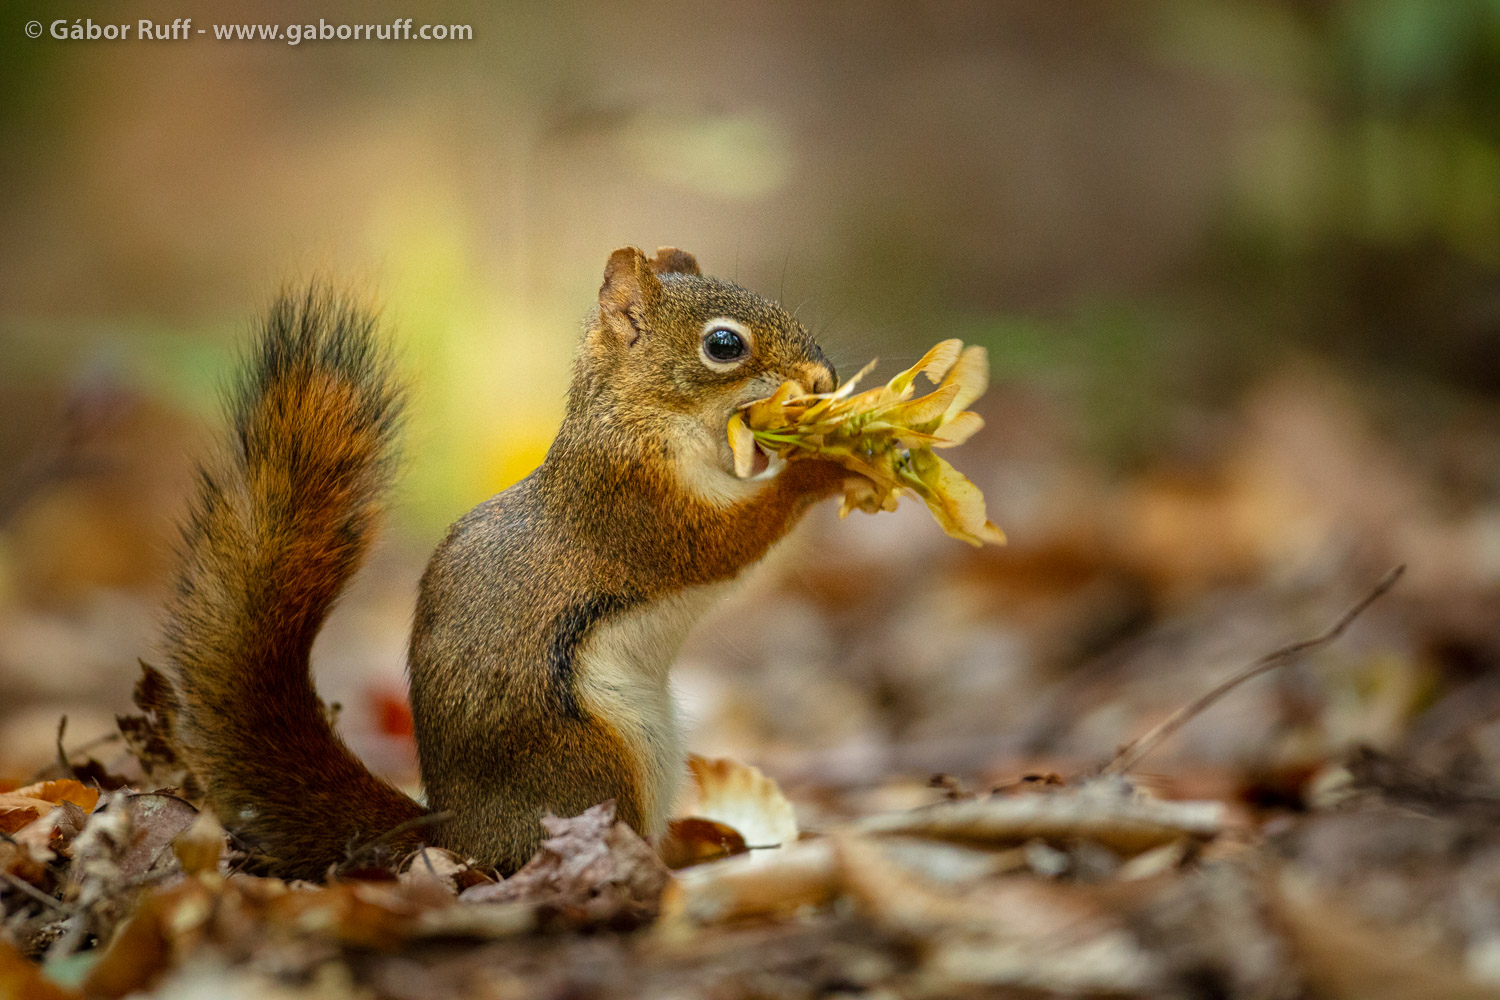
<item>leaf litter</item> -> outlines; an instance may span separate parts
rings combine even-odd
[[[1475,997],[1500,995],[1500,847],[1493,832],[1500,791],[1361,750],[1310,775],[1304,811],[1259,815],[1217,796],[1182,797],[1156,776],[1133,774],[1141,757],[1177,725],[1071,774],[1026,774],[991,791],[966,791],[957,779],[940,780],[941,802],[836,815],[794,804],[766,772],[727,759],[693,761],[694,787],[668,837],[653,850],[601,804],[577,817],[547,818],[548,840],[531,863],[506,881],[451,853],[428,847],[386,870],[350,865],[321,885],[246,875],[252,861],[207,811],[170,748],[170,689],[147,667],[135,697],[142,713],[119,720],[138,775],[127,788],[96,788],[74,776],[115,772],[63,759],[65,775],[5,791],[0,855],[5,931],[0,937],[0,995],[39,1000],[137,995],[184,997],[736,996]],[[945,529],[988,541],[988,518],[965,491],[950,505],[911,454],[933,449],[983,385],[955,370],[969,353],[945,345],[849,410],[787,395],[765,416],[746,410],[745,429],[774,435],[778,458],[845,453],[850,469],[874,468],[871,491],[845,496],[846,509],[888,509],[901,489],[921,495]],[[946,395],[918,410],[909,387],[922,372]],[[1245,677],[1198,698],[1196,713]],[[1293,656],[1280,650],[1255,664],[1280,666]]]
[[[1357,889],[1358,852],[1341,882],[1337,865],[1322,864],[1323,881],[1308,877],[1299,859],[1342,848],[1362,809],[1405,809],[1415,822],[1458,824],[1440,843],[1475,856],[1461,832],[1492,822],[1496,799],[1473,789],[1456,790],[1368,754],[1349,759],[1340,808],[1271,834],[1237,820],[1222,802],[1165,800],[1106,761],[1092,774],[1016,782],[988,793],[971,793],[944,777],[942,800],[805,830],[776,782],[756,768],[727,759],[693,759],[693,788],[659,853],[616,818],[610,802],[572,818],[547,817],[548,840],[530,863],[503,881],[448,852],[426,847],[387,872],[365,870],[318,885],[244,875],[245,856],[211,815],[174,790],[101,792],[64,779],[5,792],[15,811],[4,843],[6,934],[0,946],[0,986],[24,1000],[138,995],[217,996],[232,988],[294,997],[532,995],[810,996],[820,992],[935,997],[966,995],[1228,997],[1485,996],[1496,993],[1427,951],[1422,962],[1371,974],[1407,949],[1433,945],[1408,929],[1369,931],[1334,902]],[[140,769],[172,773],[170,745],[155,739]],[[149,672],[137,697],[154,700]],[[662,860],[676,851],[675,874]]]

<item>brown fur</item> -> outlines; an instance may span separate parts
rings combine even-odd
[[[415,802],[370,774],[333,732],[308,676],[308,653],[322,621],[367,548],[389,473],[402,396],[367,314],[325,290],[313,288],[298,296],[282,295],[271,308],[230,400],[231,428],[219,453],[200,467],[198,495],[182,531],[182,553],[164,639],[178,700],[173,722],[180,752],[223,822],[262,853],[259,867],[286,876],[318,878],[351,849],[423,814]]]
[[[636,250],[614,252],[577,361],[564,423],[543,465],[522,483],[482,504],[455,525],[432,559],[422,585],[410,654],[413,699],[424,781],[432,806],[456,813],[441,831],[444,844],[510,868],[525,862],[540,841],[542,811],[566,814],[612,796],[629,822],[638,814],[640,763],[624,759],[601,721],[570,700],[571,678],[556,676],[558,636],[575,627],[579,646],[605,621],[688,588],[732,578],[759,559],[814,500],[834,489],[843,476],[824,463],[794,462],[760,492],[727,507],[686,496],[669,459],[682,415],[694,413],[706,397],[725,396],[769,375],[771,386],[790,376],[830,389],[834,373],[806,331],[778,307],[728,283],[700,277],[670,250],[660,251],[677,269],[656,268]],[[754,331],[756,355],[732,373],[713,372],[698,359],[702,324],[718,315],[733,318]],[[720,439],[732,405],[714,418]]]
[[[411,695],[423,778],[431,806],[454,817],[426,832],[430,840],[510,872],[528,860],[542,839],[541,814],[571,815],[613,798],[624,821],[649,834],[670,791],[622,720],[601,717],[585,694],[610,678],[578,673],[598,669],[599,634],[612,624],[673,611],[672,601],[692,588],[733,579],[787,532],[810,503],[835,489],[843,475],[823,462],[794,462],[769,482],[750,487],[729,477],[724,427],[732,408],[793,377],[820,391],[833,387],[834,373],[807,332],[781,308],[730,284],[702,276],[691,254],[664,247],[651,259],[630,247],[613,253],[577,359],[565,420],[544,463],[523,482],[479,505],[451,528],[423,577],[410,648]],[[187,537],[183,594],[174,604],[169,638],[184,710],[180,732],[218,810],[282,861],[280,871],[314,875],[338,859],[349,843],[420,815],[414,804],[368,774],[323,723],[307,674],[307,650],[325,612],[363,551],[381,485],[398,395],[359,314],[311,295],[301,309],[281,302],[261,338],[266,353],[289,339],[283,328],[311,328],[293,366],[259,365],[240,393],[235,438],[256,443],[209,469]],[[752,332],[753,355],[732,371],[712,370],[698,356],[703,324],[725,316]],[[324,362],[330,342],[360,344],[362,364]],[[725,496],[697,493],[683,482],[686,474],[708,476]]]

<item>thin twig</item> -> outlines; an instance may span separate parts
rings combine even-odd
[[[59,720],[56,736],[55,744],[57,759],[56,763],[63,777],[67,778],[75,776],[64,744],[64,739],[68,721],[68,715],[62,714]]]
[[[78,772],[82,765],[74,766],[70,758],[75,755],[86,754],[99,747],[123,739],[119,731],[105,733],[86,741],[69,751],[65,747],[64,740],[68,719],[65,714],[60,717],[55,743],[56,759],[53,763],[43,767],[32,775],[32,782],[47,780],[47,776],[55,767],[60,773],[61,777],[80,780]]]
[[[102,734],[80,744],[69,751],[69,755],[84,754],[107,744],[118,742],[122,739],[121,733],[117,730]]]
[[[367,855],[373,858],[377,855],[379,849],[396,838],[412,830],[446,821],[456,815],[451,809],[423,814],[403,822],[372,839],[350,849],[344,861],[335,868],[335,873],[341,873],[351,869],[356,861],[360,861]]]
[[[29,855],[31,850],[28,845],[24,844],[11,834],[0,830],[0,840],[15,846]],[[50,874],[60,881],[66,879],[66,874],[63,869],[52,862],[46,861],[38,861]],[[32,860],[36,860],[33,855]]]
[[[24,880],[8,872],[0,872],[0,878],[13,888],[23,892],[35,900],[67,916],[71,916],[76,911],[73,907],[31,885]]]
[[[1292,661],[1305,652],[1335,640],[1371,605],[1393,587],[1405,571],[1404,563],[1392,569],[1361,599],[1352,606],[1325,631],[1316,637],[1290,644],[1263,656],[1212,689],[1178,709],[1156,726],[1121,749],[1101,770],[1100,774],[1125,774],[1187,722],[1205,710],[1242,683]]]

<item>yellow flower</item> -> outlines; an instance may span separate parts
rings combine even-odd
[[[729,420],[728,434],[738,476],[747,477],[752,473],[757,445],[786,459],[814,457],[834,461],[864,478],[849,480],[840,512],[894,510],[901,491],[920,497],[946,533],[975,545],[1005,543],[1003,532],[987,519],[983,495],[976,486],[932,450],[960,445],[984,425],[981,417],[965,408],[985,392],[989,380],[987,354],[983,347],[968,347],[956,339],[939,342],[918,363],[881,386],[855,394],[856,383],[873,368],[874,361],[830,394],[803,394],[798,383],[787,381],[769,398],[748,404]],[[938,387],[927,395],[914,398],[917,375],[924,375]]]

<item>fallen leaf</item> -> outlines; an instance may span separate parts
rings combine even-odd
[[[1441,997],[1445,1000],[1493,1000],[1500,992],[1494,983],[1480,984],[1458,973],[1454,956],[1434,956],[1430,941],[1415,928],[1377,928],[1364,925],[1350,915],[1349,908],[1322,897],[1304,880],[1283,874],[1274,897],[1274,911],[1281,920],[1310,985],[1317,989],[1317,995],[1335,1000],[1419,1000]]]
[[[173,787],[182,788],[186,797],[195,800],[200,797],[195,780],[177,755],[172,728],[172,720],[177,707],[176,695],[166,677],[142,660],[142,672],[133,690],[133,699],[142,715],[116,715],[116,720],[127,749],[140,765],[151,783],[160,788]]]
[[[477,940],[495,940],[530,933],[538,927],[538,913],[535,905],[517,902],[488,903],[467,901],[458,905],[435,907],[420,914],[412,930],[413,937],[423,938],[453,938]]]
[[[24,956],[4,938],[0,936],[0,996],[12,1000],[77,1000],[80,994],[66,990],[47,979],[39,967]]]
[[[668,935],[678,926],[715,924],[748,918],[784,914],[809,906],[823,906],[836,897],[840,885],[832,840],[803,840],[760,857],[744,855],[688,869],[674,879],[662,900],[662,915]]]
[[[71,844],[86,824],[87,816],[81,808],[72,802],[62,802],[47,813],[18,831],[5,843],[25,848],[37,862],[46,863],[71,856]]]
[[[0,840],[0,871],[10,876],[36,886],[44,885],[48,880],[46,862],[51,858],[40,856],[29,845],[14,841]]]
[[[670,821],[666,834],[657,843],[657,851],[666,866],[674,871],[688,867],[744,853],[748,850],[745,840],[737,830],[726,824],[698,817],[686,817]]]
[[[695,799],[687,811],[693,817],[720,823],[736,830],[751,849],[783,846],[797,840],[799,835],[794,809],[775,781],[753,766],[728,758],[705,758],[691,755],[688,764],[694,779]]]
[[[489,884],[491,880],[476,875],[468,863],[457,854],[439,847],[425,846],[413,852],[402,864],[397,880],[406,885],[423,884],[438,886],[448,893],[456,895],[458,891],[471,885]]]
[[[1224,827],[1226,807],[1219,802],[1180,802],[1153,799],[1108,787],[1082,786],[1066,787],[1050,793],[987,797],[944,802],[908,811],[874,815],[854,823],[852,829],[863,834],[897,834],[993,844],[1016,845],[1035,839],[1059,843],[1078,839],[1096,842],[1129,858],[1186,837],[1204,840],[1216,836]]]
[[[616,820],[613,801],[595,806],[574,818],[543,817],[542,822],[549,835],[535,856],[510,878],[498,883],[476,886],[460,894],[464,902],[526,902],[543,905],[560,916],[564,924],[582,926],[636,926],[656,915],[661,894],[671,876],[653,849],[625,824]]]
[[[169,839],[175,856],[183,871],[190,875],[217,871],[226,845],[227,837],[226,832],[210,809],[202,808],[193,816],[190,811],[186,822],[180,825]]]
[[[189,879],[178,885],[149,894],[122,925],[85,979],[85,993],[91,997],[118,998],[144,989],[165,971],[173,958],[174,938],[188,931],[196,921],[180,919],[193,909],[206,914],[213,908],[213,891],[197,879]]]
[[[61,802],[71,802],[87,813],[93,810],[100,796],[99,789],[90,788],[73,779],[60,779],[36,783],[0,794],[0,833],[13,834],[49,812]]]
[[[856,907],[879,927],[911,935],[924,942],[928,953],[923,973],[933,993],[957,996],[974,987],[1001,985],[1068,993],[1156,993],[1161,985],[1159,968],[1152,955],[1143,948],[1098,893],[1086,887],[1015,878],[944,885],[927,880],[892,862],[879,842],[864,838],[842,837],[835,840],[840,883]]]

